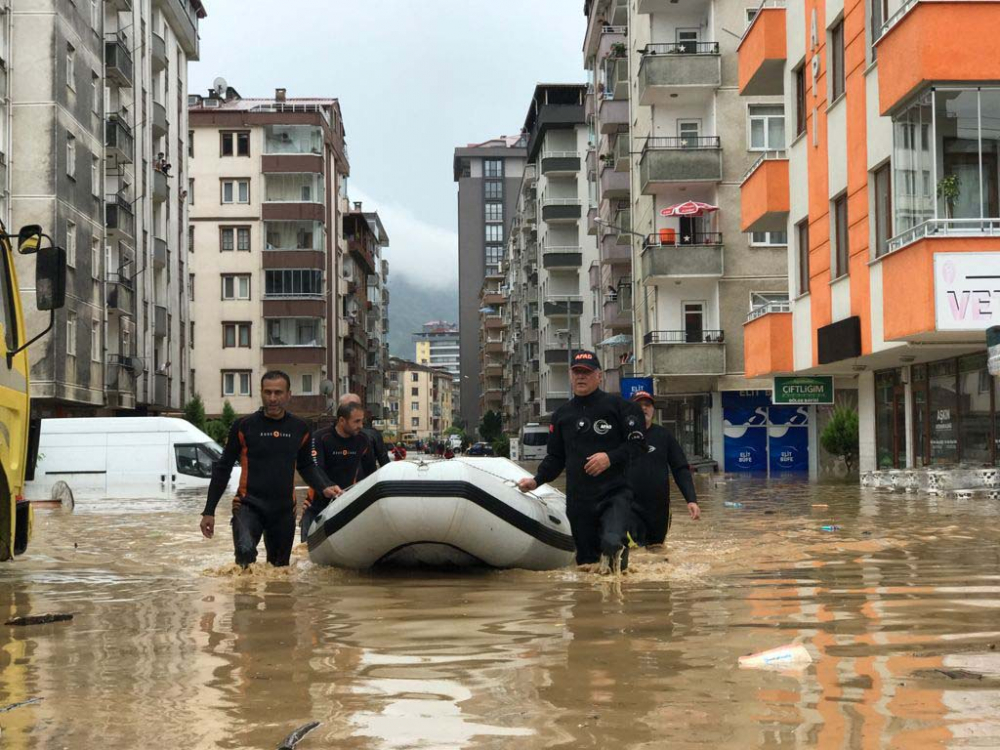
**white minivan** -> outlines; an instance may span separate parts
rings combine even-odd
[[[536,423],[528,423],[522,427],[520,438],[520,460],[525,461],[541,460],[545,457],[549,430],[549,426]]]
[[[68,486],[74,499],[135,498],[164,499],[205,495],[210,481],[213,462],[220,457],[222,448],[208,436],[184,419],[165,417],[43,418],[34,480],[26,483],[25,496],[28,500],[53,500],[64,496],[65,489],[61,482]],[[233,470],[229,485],[230,492],[238,487],[240,469],[237,464]]]

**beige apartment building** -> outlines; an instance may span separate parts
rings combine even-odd
[[[259,379],[267,369],[281,369],[291,376],[293,397],[290,409],[307,417],[324,413],[334,395],[349,389],[343,346],[350,329],[343,312],[348,286],[345,270],[346,243],[342,234],[348,169],[342,116],[336,99],[288,97],[282,88],[269,98],[244,98],[222,81],[209,95],[192,97],[190,104],[192,165],[188,193],[191,215],[189,286],[194,314],[189,338],[193,351],[192,378],[209,414],[219,414],[227,399],[240,414],[259,407]]]
[[[389,382],[387,390],[387,432],[395,428],[394,439],[406,442],[440,438],[453,423],[453,388],[452,375],[447,371],[392,357],[389,364]]]

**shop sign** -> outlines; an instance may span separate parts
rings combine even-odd
[[[637,393],[643,391],[652,394],[654,393],[653,378],[649,377],[634,377],[630,378],[621,378],[620,383],[621,393],[622,397],[628,400]]]
[[[958,331],[983,330],[1000,323],[1000,253],[990,252],[934,253],[934,277],[936,330],[941,331]]]
[[[831,405],[834,401],[834,389],[832,376],[820,376],[782,377],[774,377],[773,402],[777,404],[798,404]]]

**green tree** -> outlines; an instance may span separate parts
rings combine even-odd
[[[852,471],[854,462],[858,454],[859,446],[859,422],[858,413],[852,408],[845,406],[837,406],[823,431],[820,439],[823,447],[829,453],[842,459],[849,473]]]
[[[203,401],[199,394],[195,394],[184,406],[184,418],[204,433],[206,429],[206,415]]]
[[[503,435],[492,441],[492,445],[495,455],[498,456],[508,458],[510,457],[510,440],[509,436]]]
[[[208,421],[205,428],[205,432],[218,444],[224,446],[228,439],[229,430],[222,421],[217,419]]]
[[[485,413],[479,426],[479,432],[481,440],[488,443],[492,443],[502,435],[503,428],[502,423],[502,416],[498,411],[490,410]]]
[[[224,401],[224,405],[220,420],[225,428],[225,432],[227,435],[233,423],[236,421],[237,414],[228,399]]]

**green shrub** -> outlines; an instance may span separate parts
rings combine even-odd
[[[849,473],[851,472],[859,449],[859,426],[858,415],[855,410],[845,406],[837,406],[822,433],[820,440],[824,449],[831,454],[842,459]]]
[[[184,406],[184,418],[204,433],[206,429],[206,415],[203,401],[199,394],[195,394]]]

